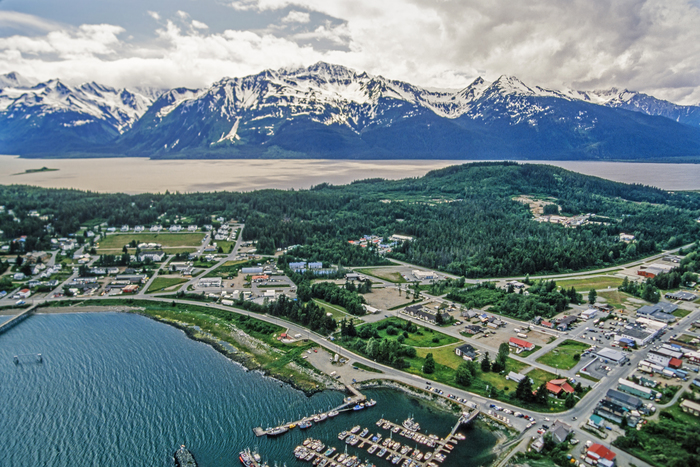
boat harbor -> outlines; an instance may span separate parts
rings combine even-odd
[[[299,420],[290,422],[284,422],[277,426],[267,428],[257,427],[253,428],[253,432],[258,436],[278,436],[296,428],[305,429],[311,427],[315,423],[319,423],[336,416],[343,412],[357,411],[372,407],[377,403],[373,400],[369,400],[355,388],[346,384],[346,388],[352,395],[345,398],[342,404],[326,412],[310,415]]]
[[[349,445],[366,451],[368,455],[376,456],[401,467],[436,467],[446,459],[459,441],[466,440],[465,436],[457,432],[459,427],[472,421],[479,414],[478,409],[462,414],[450,433],[444,439],[432,434],[423,434],[419,432],[421,426],[410,417],[401,425],[382,419],[376,421],[377,433],[372,433],[369,428],[357,425],[346,431],[339,433],[338,439]],[[373,462],[356,455],[349,455],[346,447],[343,453],[339,452],[333,447],[328,447],[319,440],[309,438],[294,450],[295,457],[300,460],[311,462],[318,467],[374,467]],[[389,432],[388,438],[377,431],[384,430]],[[406,438],[404,442],[400,437]]]

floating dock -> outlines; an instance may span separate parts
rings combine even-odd
[[[340,440],[359,449],[365,449],[369,455],[374,455],[401,467],[436,467],[446,459],[459,440],[464,440],[463,435],[456,435],[456,431],[464,424],[471,422],[479,414],[478,409],[462,414],[448,436],[444,438],[417,432],[383,419],[379,420],[376,425],[381,428],[409,439],[415,443],[415,448],[393,439],[392,435],[388,438],[384,438],[380,433],[372,434],[367,427],[360,431],[360,426],[355,426],[351,430],[341,432],[338,436]],[[305,441],[303,446],[297,446],[294,453],[298,460],[311,461],[319,467],[368,467],[374,465],[368,460],[363,461],[358,455],[351,455],[338,452],[333,448],[326,449],[321,441],[309,438]],[[419,445],[425,446],[429,448],[424,452],[419,449]]]
[[[255,435],[259,437],[264,435],[271,436],[277,436],[283,434],[305,422],[317,422],[324,421],[342,412],[352,411],[361,404],[362,409],[372,407],[375,401],[370,401],[371,405],[364,405],[367,398],[352,386],[346,385],[346,390],[353,395],[345,398],[343,404],[331,410],[317,414],[313,414],[296,421],[293,421],[265,429],[258,427],[252,428]]]

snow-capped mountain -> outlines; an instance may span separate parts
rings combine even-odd
[[[65,133],[66,139],[56,148],[60,150],[69,148],[79,150],[83,148],[82,140],[94,143],[112,140],[130,128],[146,111],[158,96],[152,92],[137,92],[126,89],[116,89],[95,83],[86,83],[75,87],[67,85],[56,79],[33,85],[14,72],[0,76],[0,141],[7,142],[16,141],[17,146],[39,144],[52,148],[58,133]]]
[[[491,83],[479,78],[460,90],[430,90],[403,82],[321,62],[306,68],[268,70],[246,77],[224,78],[204,90],[179,88],[162,93],[154,102],[148,93],[113,89],[92,83],[72,88],[54,80],[31,87],[0,112],[0,152],[7,152],[7,147],[26,153],[43,153],[49,141],[70,136],[70,150],[97,153],[103,152],[154,157],[312,157],[363,158],[589,158],[700,157],[700,128],[693,121],[700,107],[683,107],[630,91],[560,91],[531,86],[511,76],[503,76]],[[17,139],[2,130],[8,123],[25,132]],[[53,153],[63,149],[53,145]]]

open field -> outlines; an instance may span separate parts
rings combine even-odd
[[[558,286],[565,288],[575,287],[579,293],[584,292],[592,288],[597,289],[612,288],[616,288],[622,284],[623,279],[613,276],[598,276],[580,279],[564,280],[556,282]]]
[[[198,250],[196,247],[163,247],[162,251],[168,255],[173,255],[179,253],[192,253]],[[122,255],[124,251],[120,248],[118,249],[105,249],[101,247],[97,249],[98,254],[113,255]],[[136,252],[136,248],[128,248],[128,253],[134,255]]]
[[[342,320],[344,318],[353,320],[356,325],[364,322],[361,318],[354,316],[350,314],[342,307],[338,305],[333,305],[319,299],[312,299],[315,303],[321,307],[327,313],[331,313],[332,317],[338,321]]]
[[[159,276],[154,279],[146,293],[153,293],[163,291],[168,288],[187,282],[188,279],[180,277],[163,277]]]
[[[388,281],[394,283],[406,283],[406,281],[401,275],[401,273],[393,269],[385,268],[357,268],[355,272],[374,277]]]
[[[573,356],[578,355],[591,346],[587,344],[572,340],[565,340],[554,349],[536,359],[536,361],[555,368],[568,370],[576,366],[580,360],[575,360]]]
[[[437,331],[417,325],[418,330],[414,333],[408,333],[408,337],[405,339],[404,344],[415,347],[428,347],[432,348],[457,343],[458,339]],[[387,321],[389,325],[396,323],[402,325],[406,321],[399,318],[390,317],[373,324],[376,326]],[[391,334],[387,334],[387,328],[377,330],[380,338],[393,338]]]
[[[114,234],[108,235],[99,242],[99,249],[116,249],[121,250],[126,245],[133,241],[140,243],[158,243],[165,247],[175,247],[200,246],[205,234],[201,233],[148,233],[130,234]]]

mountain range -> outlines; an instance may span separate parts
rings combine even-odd
[[[475,159],[700,160],[700,106],[682,106],[641,93],[615,89],[600,91],[553,90],[527,85],[513,76],[502,76],[492,83],[479,78],[460,90],[433,90],[321,62],[306,68],[271,70],[240,78],[225,78],[204,89],[116,89],[93,82],[74,87],[55,79],[36,84],[13,72],[0,76],[0,153],[36,157],[135,156],[158,158],[250,158]]]

